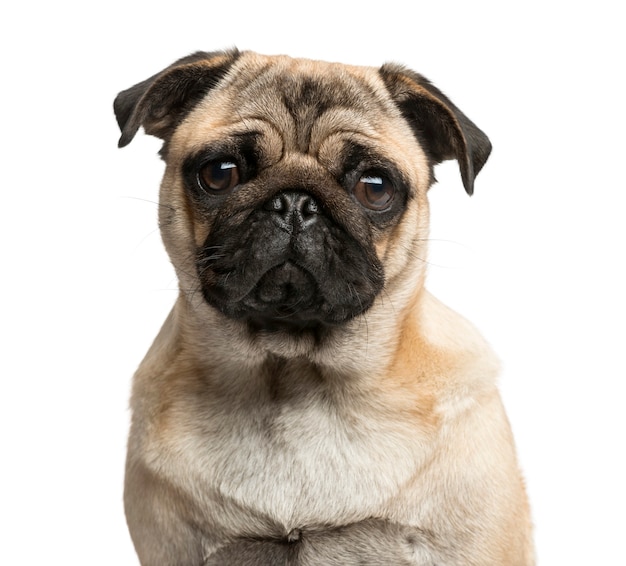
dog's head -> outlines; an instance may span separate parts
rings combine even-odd
[[[162,154],[167,166],[161,190],[161,232],[188,300],[201,297],[202,306],[242,325],[250,335],[278,333],[323,335],[350,324],[386,299],[401,305],[421,286],[428,225],[426,193],[433,180],[433,166],[445,159],[457,159],[466,191],[471,195],[474,181],[492,148],[486,136],[435,87],[420,75],[391,63],[377,69],[233,51],[195,54],[180,60],[158,74],[119,94],[114,109],[122,132],[120,146],[128,145],[140,127],[164,140]]]

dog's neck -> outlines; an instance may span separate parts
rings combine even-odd
[[[286,333],[251,335],[239,321],[230,321],[204,303],[191,304],[182,293],[153,346],[165,363],[177,348],[184,349],[181,355],[193,361],[192,366],[205,369],[207,374],[229,380],[232,388],[238,382],[243,389],[250,386],[249,376],[266,376],[264,386],[281,393],[281,381],[289,381],[288,375],[299,375],[312,386],[324,382],[350,388],[350,384],[361,387],[381,387],[381,375],[387,375],[386,387],[402,390],[418,387],[415,377],[423,360],[448,359],[447,363],[436,371],[429,367],[429,375],[440,375],[453,386],[454,365],[466,368],[480,358],[483,365],[489,348],[470,323],[443,305],[420,286],[395,313],[395,320],[375,306],[367,314],[317,341],[311,336],[292,336]],[[459,336],[469,347],[463,351],[458,351]],[[455,352],[455,363],[449,364],[451,352]],[[397,343],[402,344],[402,352],[397,351]],[[494,360],[493,371],[498,367]]]

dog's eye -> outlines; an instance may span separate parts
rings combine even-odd
[[[375,173],[366,173],[358,181],[353,190],[355,197],[361,205],[369,209],[378,211],[386,209],[392,201],[395,191],[394,187],[390,180],[383,176]]]
[[[239,172],[236,164],[228,161],[212,161],[203,165],[199,172],[198,177],[199,183],[205,191],[215,194],[227,193],[239,184]]]

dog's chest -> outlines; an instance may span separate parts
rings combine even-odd
[[[286,530],[310,525],[346,524],[382,514],[385,505],[416,472],[427,455],[425,439],[418,426],[395,414],[385,404],[385,400],[364,396],[356,398],[330,391],[327,387],[303,384],[286,395],[252,386],[238,396],[207,395],[190,397],[170,412],[167,442],[158,442],[158,459],[172,471],[171,478],[203,502],[206,519],[234,532],[251,532],[273,522]]]

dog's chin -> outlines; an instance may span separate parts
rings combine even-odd
[[[254,335],[261,334],[270,336],[280,334],[290,335],[297,338],[298,337],[309,336],[317,340],[321,340],[333,327],[322,323],[318,321],[308,320],[292,319],[285,315],[283,318],[266,318],[254,317],[246,320],[246,325],[250,333]]]
[[[321,325],[304,327],[281,324],[271,324],[260,326],[255,323],[246,322],[244,331],[248,339],[253,344],[262,351],[286,359],[312,356],[330,342],[334,334],[333,329]]]

